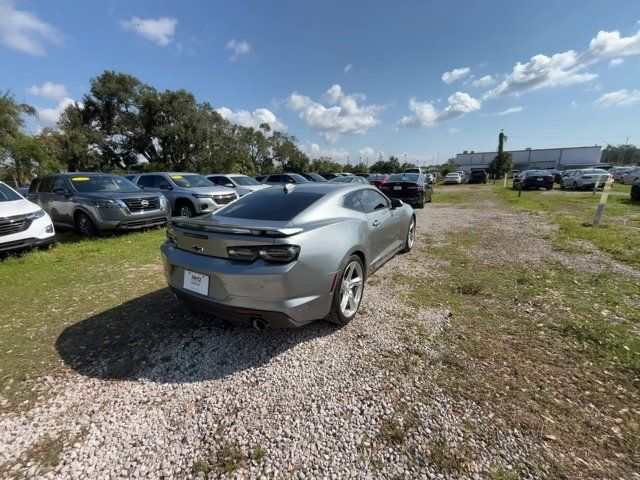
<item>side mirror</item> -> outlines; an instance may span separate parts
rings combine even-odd
[[[173,187],[171,185],[163,184],[165,185],[161,185],[160,189],[165,190],[173,190]]]
[[[227,183],[223,186],[230,188],[235,188],[235,186],[231,183]]]
[[[392,198],[391,201],[391,209],[395,209],[402,206],[403,204],[402,200],[396,198]]]

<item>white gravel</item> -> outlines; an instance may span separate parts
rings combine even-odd
[[[258,332],[226,326],[202,317],[193,325],[167,333],[154,332],[155,342],[135,369],[135,378],[115,379],[116,364],[108,358],[98,358],[92,370],[74,371],[44,381],[43,389],[49,393],[27,411],[0,416],[0,473],[18,477],[95,478],[224,478],[223,452],[239,454],[229,462],[230,478],[461,478],[441,458],[454,451],[456,467],[469,478],[484,478],[495,469],[518,470],[522,477],[533,477],[529,461],[544,469],[542,445],[481,415],[477,407],[452,398],[434,383],[438,335],[447,324],[449,314],[446,310],[413,309],[401,303],[393,278],[396,273],[417,275],[430,264],[417,253],[423,234],[436,240],[448,231],[475,221],[503,223],[467,210],[430,206],[418,212],[419,234],[415,252],[395,258],[373,276],[365,290],[364,309],[351,324],[342,329],[320,322],[301,329]],[[48,470],[33,459],[33,445],[40,445],[48,436],[62,438],[63,447],[59,463]],[[412,354],[402,335],[417,325],[434,343],[421,345],[421,361],[414,366],[418,373],[408,371],[406,361]],[[189,314],[172,298],[151,315],[175,315],[177,321]]]

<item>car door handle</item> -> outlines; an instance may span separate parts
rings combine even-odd
[[[376,227],[380,225],[380,221],[378,220],[374,220],[372,224],[372,226]]]

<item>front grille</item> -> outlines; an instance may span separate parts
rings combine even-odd
[[[30,227],[31,221],[27,219],[25,215],[20,215],[8,217],[0,218],[0,236],[4,236],[13,234],[24,231]]]
[[[214,200],[216,204],[227,204],[231,202],[237,198],[236,194],[232,193],[233,194],[215,195],[213,196],[213,200]]]
[[[123,201],[126,205],[130,212],[143,212],[152,210],[156,210],[160,208],[160,202],[159,197],[144,197],[146,198],[141,198],[123,199]]]

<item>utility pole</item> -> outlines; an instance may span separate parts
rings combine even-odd
[[[621,157],[619,162],[620,166],[623,166],[624,164],[624,156],[626,153],[629,141],[629,137],[626,137],[626,140],[624,148],[621,153]]]

